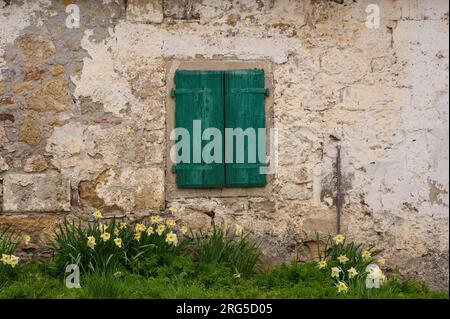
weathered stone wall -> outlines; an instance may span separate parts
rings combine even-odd
[[[68,0],[0,1],[0,166],[2,185],[0,225],[10,224],[42,243],[64,216],[83,216],[98,208],[111,215],[139,218],[152,211],[174,206],[179,207],[179,216],[197,227],[210,224],[212,218],[205,213],[214,212],[215,220],[231,225],[237,223],[252,231],[261,240],[268,261],[272,262],[304,257],[316,231],[335,233],[335,168],[336,146],[341,145],[344,195],[343,230],[350,238],[384,249],[389,266],[399,265],[402,272],[425,280],[434,288],[448,288],[449,197],[448,54],[448,2],[444,0],[394,0],[372,1],[380,6],[381,28],[370,29],[365,26],[367,1],[287,0],[127,0],[72,1]],[[279,166],[268,196],[202,196],[201,190],[193,197],[166,197],[166,151],[169,144],[166,133],[167,65],[174,60],[210,59],[266,62],[273,71],[273,120],[279,131]],[[80,7],[80,28],[66,28],[66,6],[73,2]]]

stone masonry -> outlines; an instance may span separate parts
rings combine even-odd
[[[195,228],[210,226],[211,218],[226,225],[238,224],[249,230],[261,244],[268,264],[308,258],[316,233],[336,233],[336,146],[342,148],[343,198],[342,227],[344,234],[354,240],[383,249],[389,267],[398,266],[403,274],[426,281],[432,288],[448,288],[449,206],[448,1],[444,0],[224,0],[0,0],[0,226],[9,225],[32,236],[35,246],[42,245],[50,236],[55,225],[65,217],[85,217],[94,210],[101,209],[106,215],[140,219],[153,212],[177,206],[181,218]],[[167,136],[170,66],[190,61],[263,63],[270,71],[272,113],[270,119],[278,130],[278,169],[265,191],[225,193],[198,190],[188,193],[174,192],[167,164],[167,151],[171,142]],[[366,26],[368,4],[378,4],[381,19],[378,29]],[[76,3],[79,13],[79,27],[67,27],[70,10]]]

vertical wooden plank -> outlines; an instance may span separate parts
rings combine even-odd
[[[265,164],[258,159],[258,145],[264,145],[265,151],[265,142],[266,136],[261,137],[264,141],[259,141],[258,128],[265,128],[265,95],[264,70],[255,69],[253,70],[245,70],[229,71],[225,72],[225,128],[240,128],[244,130],[251,128],[255,129],[256,137],[252,149],[256,150],[256,163],[250,163],[249,158],[249,145],[253,142],[245,138],[244,157],[244,163],[237,163],[237,159],[236,138],[233,138],[234,150],[233,163],[225,163],[225,181],[226,187],[263,187],[267,183],[265,174],[260,174],[259,168]]]
[[[206,164],[199,153],[200,163],[194,163],[195,156],[193,138],[194,140],[193,120],[201,120],[201,130],[200,134],[207,128],[216,128],[220,130],[222,135],[222,148],[223,146],[224,114],[224,85],[223,72],[219,71],[198,71],[178,70],[175,74],[175,97],[176,101],[175,120],[175,127],[180,128],[186,128],[190,134],[190,163],[180,163],[175,166],[177,177],[177,185],[181,188],[221,188],[224,184],[224,160],[222,151],[222,159],[220,163],[216,163]],[[210,141],[202,141],[200,150]]]

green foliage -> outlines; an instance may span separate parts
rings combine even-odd
[[[158,233],[152,232],[162,221],[155,221],[148,225],[139,224],[132,228],[122,226],[113,219],[104,225],[97,221],[84,224],[66,221],[61,225],[51,246],[54,251],[54,259],[49,263],[32,262],[21,267],[2,268],[15,272],[5,275],[0,272],[0,298],[105,298],[109,299],[124,298],[315,298],[448,298],[448,292],[432,292],[423,284],[412,281],[401,281],[394,275],[378,289],[368,289],[365,282],[366,274],[365,267],[374,262],[378,252],[372,251],[363,258],[364,246],[342,241],[336,242],[329,236],[324,247],[320,247],[320,237],[317,238],[319,257],[327,262],[323,268],[314,262],[283,264],[269,271],[256,272],[260,257],[260,251],[248,234],[237,234],[217,228],[208,233],[199,232],[190,239],[176,240],[177,246],[167,241],[169,232],[177,230],[174,224]],[[78,263],[82,271],[80,289],[67,289],[64,280],[66,264]],[[11,255],[18,247],[11,234],[0,234],[0,251]],[[331,267],[338,267],[342,270],[338,278],[331,278]],[[335,285],[344,281],[349,286],[347,291],[339,292]],[[360,273],[353,279],[349,278],[348,271],[352,266]],[[349,259],[345,262],[339,261],[339,257],[344,255]],[[114,242],[115,237],[122,240],[120,247]],[[88,245],[90,235],[95,241],[95,246],[93,241]],[[110,238],[104,236],[105,232],[111,234]]]
[[[224,230],[214,226],[210,233],[199,232],[194,237],[194,252],[196,260],[200,263],[211,264],[221,264],[230,267],[234,272],[236,276],[249,276],[255,272],[260,261],[260,251],[255,242],[250,239],[250,234],[245,234],[235,235],[229,230]]]
[[[0,259],[4,255],[13,255],[20,246],[18,242],[14,240],[14,235],[11,231],[10,233],[8,228],[0,230]],[[9,280],[14,279],[17,275],[18,271],[19,271],[17,266],[15,267],[5,264],[0,260],[0,288]]]
[[[96,299],[117,299],[122,298],[122,295],[120,282],[117,278],[112,275],[108,274],[99,274],[101,275],[93,274],[88,274],[81,283],[82,287],[81,293],[83,298]]]
[[[81,289],[69,289],[65,287],[64,280],[54,278],[49,270],[48,264],[36,263],[25,265],[16,280],[8,282],[0,291],[0,298],[109,298],[231,298],[310,298],[314,299],[335,298],[448,298],[448,292],[431,292],[422,284],[415,282],[394,280],[390,281],[380,289],[374,289],[369,292],[352,289],[346,294],[339,294],[336,290],[326,273],[318,269],[314,263],[310,262],[302,264],[296,264],[282,265],[268,272],[261,273],[251,278],[235,278],[231,275],[221,275],[217,284],[212,284],[214,274],[218,275],[224,269],[219,266],[217,272],[212,271],[213,263],[210,270],[203,267],[198,269],[205,277],[208,272],[210,277],[209,281],[201,276],[171,276],[159,275],[155,277],[148,277],[124,272],[122,276],[96,274],[81,274]],[[193,265],[185,259],[185,267],[181,267],[183,272],[189,273]],[[168,265],[163,267],[172,267]]]
[[[112,274],[124,268],[141,274],[150,275],[156,273],[158,267],[170,262],[172,258],[181,255],[189,241],[184,239],[176,245],[166,241],[167,235],[176,229],[165,227],[159,234],[155,231],[151,233],[147,231],[150,226],[154,231],[159,223],[152,223],[148,225],[140,224],[143,228],[140,232],[130,227],[119,224],[114,218],[107,223],[102,225],[99,221],[90,222],[85,225],[79,222],[65,220],[59,227],[50,248],[54,251],[54,263],[58,272],[63,272],[67,264],[77,264],[83,273],[99,273],[103,275]],[[121,239],[121,246],[117,246],[114,239]],[[110,236],[107,240],[103,237],[106,232]]]

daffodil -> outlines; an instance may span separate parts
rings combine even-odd
[[[177,246],[178,242],[178,239],[176,234],[172,232],[169,232],[166,237],[166,242],[175,246]]]
[[[182,226],[180,230],[183,235],[186,235],[187,234],[189,230],[187,226]]]
[[[135,233],[134,238],[135,240],[140,241],[141,237],[141,233],[140,232],[136,232],[138,233]]]
[[[337,267],[332,267],[331,270],[331,277],[334,278],[339,278],[341,271],[341,269]]]
[[[338,291],[338,293],[346,293],[348,290],[348,286],[344,282],[340,281],[336,284]]]
[[[12,255],[10,255],[10,260],[9,265],[13,268],[17,265],[19,261],[19,257]]]
[[[161,222],[161,217],[159,215],[155,215],[150,218],[152,224],[157,224]]]
[[[364,261],[368,261],[372,256],[370,251],[366,250],[364,252],[363,250],[362,257]]]
[[[98,210],[93,213],[93,217],[97,220],[101,218],[102,218],[102,214],[101,211]]]
[[[3,264],[8,265],[10,264],[11,259],[11,255],[2,254],[2,258],[1,260]]]
[[[127,223],[123,222],[122,221],[119,225],[119,229],[121,230],[126,228],[127,227]]]
[[[235,228],[235,235],[237,236],[241,236],[243,232],[243,227],[239,225],[236,225]]]
[[[349,258],[345,255],[341,255],[337,258],[338,260],[341,264],[346,264],[349,260]]]
[[[151,226],[149,226],[146,231],[148,235],[150,235],[154,234],[154,228]]]
[[[353,267],[351,267],[351,268],[347,270],[348,274],[349,274],[349,278],[351,279],[357,276],[358,274],[357,270]]]
[[[87,245],[89,248],[94,249],[95,245],[96,245],[96,241],[94,236],[89,236],[88,238]]]
[[[119,271],[117,272],[116,272],[112,275],[116,278],[121,278],[123,275],[123,273]]]
[[[109,240],[111,236],[110,233],[106,232],[102,233],[100,237],[102,238],[104,242],[105,242]]]
[[[380,257],[377,261],[378,264],[381,265],[385,265],[386,260],[382,257]]]
[[[172,228],[176,226],[176,221],[173,219],[168,219],[166,222],[167,226]]]
[[[170,212],[174,215],[176,215],[178,210],[177,209],[176,207],[173,207],[169,208]]]
[[[119,235],[120,231],[120,229],[116,227],[114,229],[114,235],[117,236]]]
[[[165,230],[165,226],[163,225],[159,225],[156,230],[156,232],[159,233],[157,234],[161,236]]]
[[[136,225],[135,228],[135,232],[142,232],[146,230],[146,226],[143,224],[140,223]]]
[[[31,240],[31,236],[29,235],[24,235],[23,238],[25,245],[29,245],[29,244]]]
[[[122,239],[120,238],[115,238],[114,241],[115,245],[119,248],[123,247],[122,246]]]
[[[319,261],[318,265],[319,269],[323,269],[327,267],[327,262],[326,260],[323,260]]]
[[[336,245],[343,244],[345,239],[345,237],[343,235],[339,234],[337,235],[333,238],[333,239]]]

